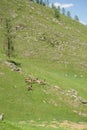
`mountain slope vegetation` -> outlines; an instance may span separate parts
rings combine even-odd
[[[1,0],[0,3],[0,113],[4,113],[5,117],[5,121],[0,123],[2,130],[7,126],[7,130],[13,129],[16,130],[22,130],[33,129],[31,125],[33,121],[35,126],[39,126],[41,122],[45,122],[43,126],[48,126],[49,122],[51,122],[50,126],[52,126],[52,121],[61,122],[65,121],[65,120],[73,122],[87,122],[87,61],[87,27],[78,22],[67,17],[63,15],[60,16],[60,19],[56,19],[54,15],[54,10],[48,7],[40,5],[28,0]],[[8,57],[8,44],[9,36],[13,48],[10,57]],[[6,20],[9,20],[10,33],[7,36]],[[27,78],[33,80],[36,82],[31,82],[26,83],[25,80]],[[57,128],[60,127],[59,130],[63,130],[63,127],[56,123]],[[32,90],[28,92],[28,88],[32,83]],[[41,127],[37,129],[45,129]],[[47,130],[52,129],[47,127]],[[21,128],[21,122],[23,126]],[[40,83],[42,80],[43,84]]]

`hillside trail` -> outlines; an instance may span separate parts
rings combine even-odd
[[[38,127],[39,126],[45,128],[51,128],[55,129],[60,128],[64,128],[66,130],[87,130],[87,123],[81,122],[77,123],[65,120],[62,122],[58,122],[57,120],[49,121],[51,122],[45,121],[39,122],[39,123],[33,120],[29,120],[31,121],[27,121],[27,123],[28,123],[33,126],[37,126]],[[22,124],[26,124],[26,122],[26,121],[20,121],[19,124],[24,125]]]
[[[60,126],[66,127],[70,127],[71,129],[72,130],[76,130],[74,129],[78,130],[82,130],[85,129],[86,130],[87,128],[87,123],[82,123],[84,122],[80,123],[70,122],[66,120],[67,121],[65,121],[61,123],[60,122]]]

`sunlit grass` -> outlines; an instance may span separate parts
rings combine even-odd
[[[60,121],[67,120],[77,122],[87,122],[87,117],[78,115],[80,112],[87,113],[86,106],[77,102],[77,105],[73,103],[72,99],[66,96],[66,93],[63,94],[59,91],[54,90],[54,86],[58,86],[62,89],[62,93],[71,89],[76,90],[79,96],[87,100],[87,43],[87,27],[70,19],[66,17],[61,15],[60,21],[55,19],[53,10],[46,7],[41,6],[29,1],[25,0],[14,1],[14,0],[10,1],[4,0],[6,1],[0,1],[0,6],[1,10],[0,15],[2,17],[2,21],[0,23],[0,113],[5,113],[5,121],[0,123],[1,130],[43,130],[44,128],[37,126],[33,126],[27,123],[21,125],[17,123],[21,121],[26,121],[35,120],[38,125],[38,120],[42,122],[42,121],[46,121],[51,122],[54,118],[56,121]],[[8,59],[4,46],[6,45],[5,24],[5,20],[7,17],[11,18],[12,32],[12,40],[14,47],[14,55],[10,58],[16,62],[21,63],[21,67],[22,73],[14,71],[5,63]],[[25,77],[28,77],[28,75],[42,80],[46,80],[47,84],[44,86],[37,84],[33,84],[33,91],[27,91],[28,86],[25,82]],[[61,127],[56,130],[66,130]],[[53,130],[53,128],[45,128],[47,130]],[[18,30],[15,29],[19,26]],[[77,113],[73,112],[77,110]]]

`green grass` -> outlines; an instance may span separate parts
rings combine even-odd
[[[22,127],[14,122],[33,120],[38,124],[38,120],[43,121],[51,121],[55,119],[59,121],[67,120],[75,122],[87,122],[87,117],[79,115],[80,112],[87,114],[87,106],[79,103],[75,104],[72,98],[66,96],[66,93],[63,94],[59,91],[54,90],[54,86],[58,86],[65,92],[71,89],[75,89],[78,93],[78,97],[79,96],[87,100],[87,40],[87,27],[65,16],[61,15],[60,20],[54,19],[54,12],[52,9],[34,3],[27,0],[11,0],[13,1],[7,0],[4,1],[0,0],[0,15],[2,19],[0,22],[0,113],[5,113],[5,119],[8,120],[4,122],[0,122],[0,127],[2,127],[2,130],[9,130],[11,129],[16,130],[39,129],[43,130],[44,128],[30,125],[26,123]],[[12,32],[12,40],[14,45],[15,51],[14,49],[14,54],[10,59],[22,64],[21,65],[22,73],[19,73],[10,69],[5,62],[8,59],[6,55],[6,38],[5,31],[6,33],[5,21],[8,16],[11,20]],[[24,80],[28,75],[32,75],[32,77],[46,80],[47,84],[46,86],[35,84],[33,86],[33,91],[27,91],[27,85]],[[59,130],[63,130],[62,126]],[[48,130],[52,128],[45,128]],[[16,27],[19,27],[17,31]],[[77,113],[73,112],[77,110]]]
[[[58,84],[60,87],[67,88],[73,88],[77,90],[78,90],[81,95],[83,94],[84,99],[85,98],[87,97],[86,95],[87,91],[86,87],[87,83],[86,78],[86,74],[85,74],[81,72],[74,72],[67,69],[69,68],[64,69],[62,66],[62,65],[60,66],[57,64],[50,62],[47,61],[46,64],[44,60],[41,60],[41,63],[39,60],[35,59],[34,60],[30,59],[28,60],[23,60],[23,65],[26,72],[27,73],[33,74],[36,77],[38,77],[42,79],[46,79],[50,84],[54,84],[54,85]],[[63,70],[61,69],[63,68]]]
[[[70,87],[68,86],[73,84],[72,83],[72,79],[73,79],[73,82],[77,81],[74,79],[69,77],[69,78],[64,77],[61,73],[57,74],[58,73],[49,72],[47,71],[43,72],[43,68],[38,69],[38,72],[36,68],[40,68],[39,67],[35,67],[35,65],[32,65],[32,66],[29,70],[27,69],[27,73],[32,74],[34,74],[33,77],[35,77],[39,76],[39,79],[44,79],[44,77],[49,84],[50,82],[50,85],[43,86],[35,84],[33,86],[33,91],[28,92],[27,89],[27,84],[25,84],[24,79],[24,75],[10,70],[3,64],[2,65],[1,72],[2,72],[0,80],[0,88],[1,92],[0,97],[1,100],[0,101],[1,104],[0,111],[5,113],[5,118],[9,120],[17,121],[24,120],[29,120],[33,119],[34,120],[38,120],[40,117],[40,120],[47,120],[49,121],[55,119],[60,121],[65,120],[78,121],[76,122],[82,121],[86,121],[86,119],[85,117],[81,117],[74,113],[73,112],[74,109],[81,111],[86,112],[86,108],[87,107],[83,106],[78,105],[76,108],[72,103],[71,107],[67,101],[71,102],[71,99],[67,98],[65,95],[61,95],[58,91],[53,91],[53,87],[51,86],[57,85],[61,87],[63,89],[75,88],[76,87],[70,86]],[[72,85],[78,86],[77,87],[76,89],[81,97],[81,93],[84,93],[84,96],[82,95],[84,97],[86,97],[85,86],[84,89],[80,88],[78,84],[81,84],[78,81]],[[57,102],[55,103],[59,105],[57,107],[51,102]],[[48,94],[44,93],[44,90],[48,92]],[[55,76],[55,77],[53,80],[52,78]],[[43,76],[41,75],[42,73],[43,75]],[[61,96],[62,100],[60,98]],[[29,68],[27,67],[26,67],[25,68]],[[45,101],[46,103],[43,102]],[[4,70],[4,74],[3,72]],[[46,77],[45,75],[46,73]]]
[[[60,128],[48,128],[50,127],[46,128],[48,127],[34,126],[28,123],[24,124],[12,123],[14,122],[7,121],[3,121],[5,122],[0,122],[0,129],[5,130],[45,130],[43,129],[48,130],[57,130],[55,129],[60,130],[66,130],[66,128],[58,127]],[[67,128],[67,130],[68,130],[68,129]]]

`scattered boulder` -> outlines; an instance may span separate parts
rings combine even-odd
[[[21,66],[21,63],[17,62],[13,60],[8,60],[9,63],[12,63],[17,66]]]
[[[54,86],[54,89],[56,90],[60,90],[62,89],[58,86]]]
[[[4,120],[4,114],[3,112],[0,116],[0,121]]]
[[[18,63],[12,60],[9,60],[4,62],[7,66],[11,68],[12,71],[22,72],[21,68],[19,67],[21,67],[21,63]]]
[[[85,113],[79,112],[78,114],[83,117],[87,117],[87,113]]]
[[[79,98],[80,102],[85,105],[87,105],[87,100],[83,99],[84,98]]]
[[[18,30],[23,30],[27,28],[27,26],[23,24],[18,24],[20,25],[16,25],[15,29]]]

